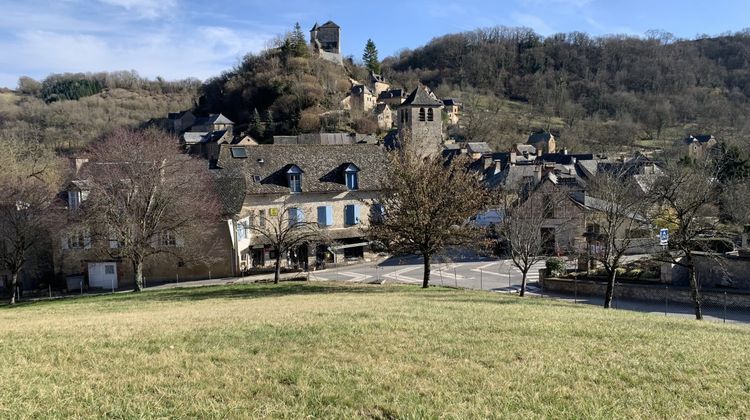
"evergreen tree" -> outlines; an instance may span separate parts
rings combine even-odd
[[[368,39],[362,56],[365,66],[370,70],[376,73],[380,73],[380,64],[378,58],[378,52],[375,44],[372,39]]]
[[[274,135],[275,129],[275,123],[273,117],[273,112],[269,109],[268,108],[266,115],[266,127],[265,134],[266,138],[270,138]]]
[[[249,125],[251,135],[256,138],[260,138],[263,137],[263,127],[261,122],[261,118],[259,112],[257,108],[254,108],[250,118]]]
[[[291,52],[293,56],[300,57],[307,57],[309,53],[304,33],[303,33],[300,25],[297,21],[295,24],[294,30],[291,36]]]

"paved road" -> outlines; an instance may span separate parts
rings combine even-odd
[[[439,260],[432,263],[430,272],[432,285],[438,285],[497,291],[507,291],[518,292],[522,281],[522,273],[508,260],[497,260],[485,258],[477,258],[469,261],[451,262]],[[334,281],[376,283],[395,283],[422,284],[424,269],[421,258],[413,258],[401,259],[392,258],[381,262],[348,267],[344,267],[310,272],[310,281]],[[537,283],[539,278],[539,269],[544,267],[544,261],[534,265],[528,273],[528,283]],[[536,287],[530,286],[529,291],[534,291]]]

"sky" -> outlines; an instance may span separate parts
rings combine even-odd
[[[381,59],[407,48],[414,49],[441,35],[494,26],[526,26],[545,36],[556,33],[579,31],[595,35],[618,34],[643,35],[647,30],[660,29],[681,38],[693,38],[701,34],[714,35],[750,27],[750,0],[509,0],[487,1],[470,0],[442,1],[407,0],[378,2],[353,0],[289,0],[277,1],[233,0],[202,1],[192,0],[0,0],[0,87],[16,88],[19,77],[25,75],[40,80],[52,73],[133,70],[149,78],[161,77],[170,80],[192,77],[204,80],[233,67],[249,52],[259,52],[299,22],[306,34],[314,24],[332,20],[341,26],[343,54],[360,58],[367,38],[372,38],[378,48]]]

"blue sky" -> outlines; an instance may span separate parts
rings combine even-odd
[[[699,34],[717,34],[728,31],[737,31],[750,26],[750,0],[678,1],[674,0],[527,0],[480,1],[476,0],[439,1],[409,0],[379,2],[357,1],[285,0],[281,1],[229,0],[208,1],[184,0],[0,0],[0,86],[15,88],[19,76],[26,75],[39,79],[56,72],[133,70],[144,76],[172,79],[191,77],[206,79],[237,63],[245,53],[259,51],[299,21],[306,33],[314,23],[333,20],[342,27],[342,44],[345,54],[360,57],[365,41],[371,37],[378,47],[382,58],[405,48],[415,48],[440,35],[497,25],[530,27],[544,36],[559,32],[583,31],[594,35],[615,34],[641,35],[649,29],[662,29],[682,38],[692,38]]]

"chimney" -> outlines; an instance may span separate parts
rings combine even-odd
[[[498,159],[499,160],[494,160],[495,169],[495,173],[498,173],[502,171],[502,161]]]
[[[74,172],[74,175],[78,175],[83,165],[87,163],[90,160],[87,158],[70,158],[70,162],[71,168]]]
[[[491,155],[485,155],[482,157],[483,161],[483,166],[485,170],[489,169],[492,165],[493,163],[493,159]]]
[[[564,155],[568,155],[568,150],[567,148],[563,148],[562,153]]]
[[[571,157],[571,161],[574,166],[577,162],[577,158],[575,157]]]

